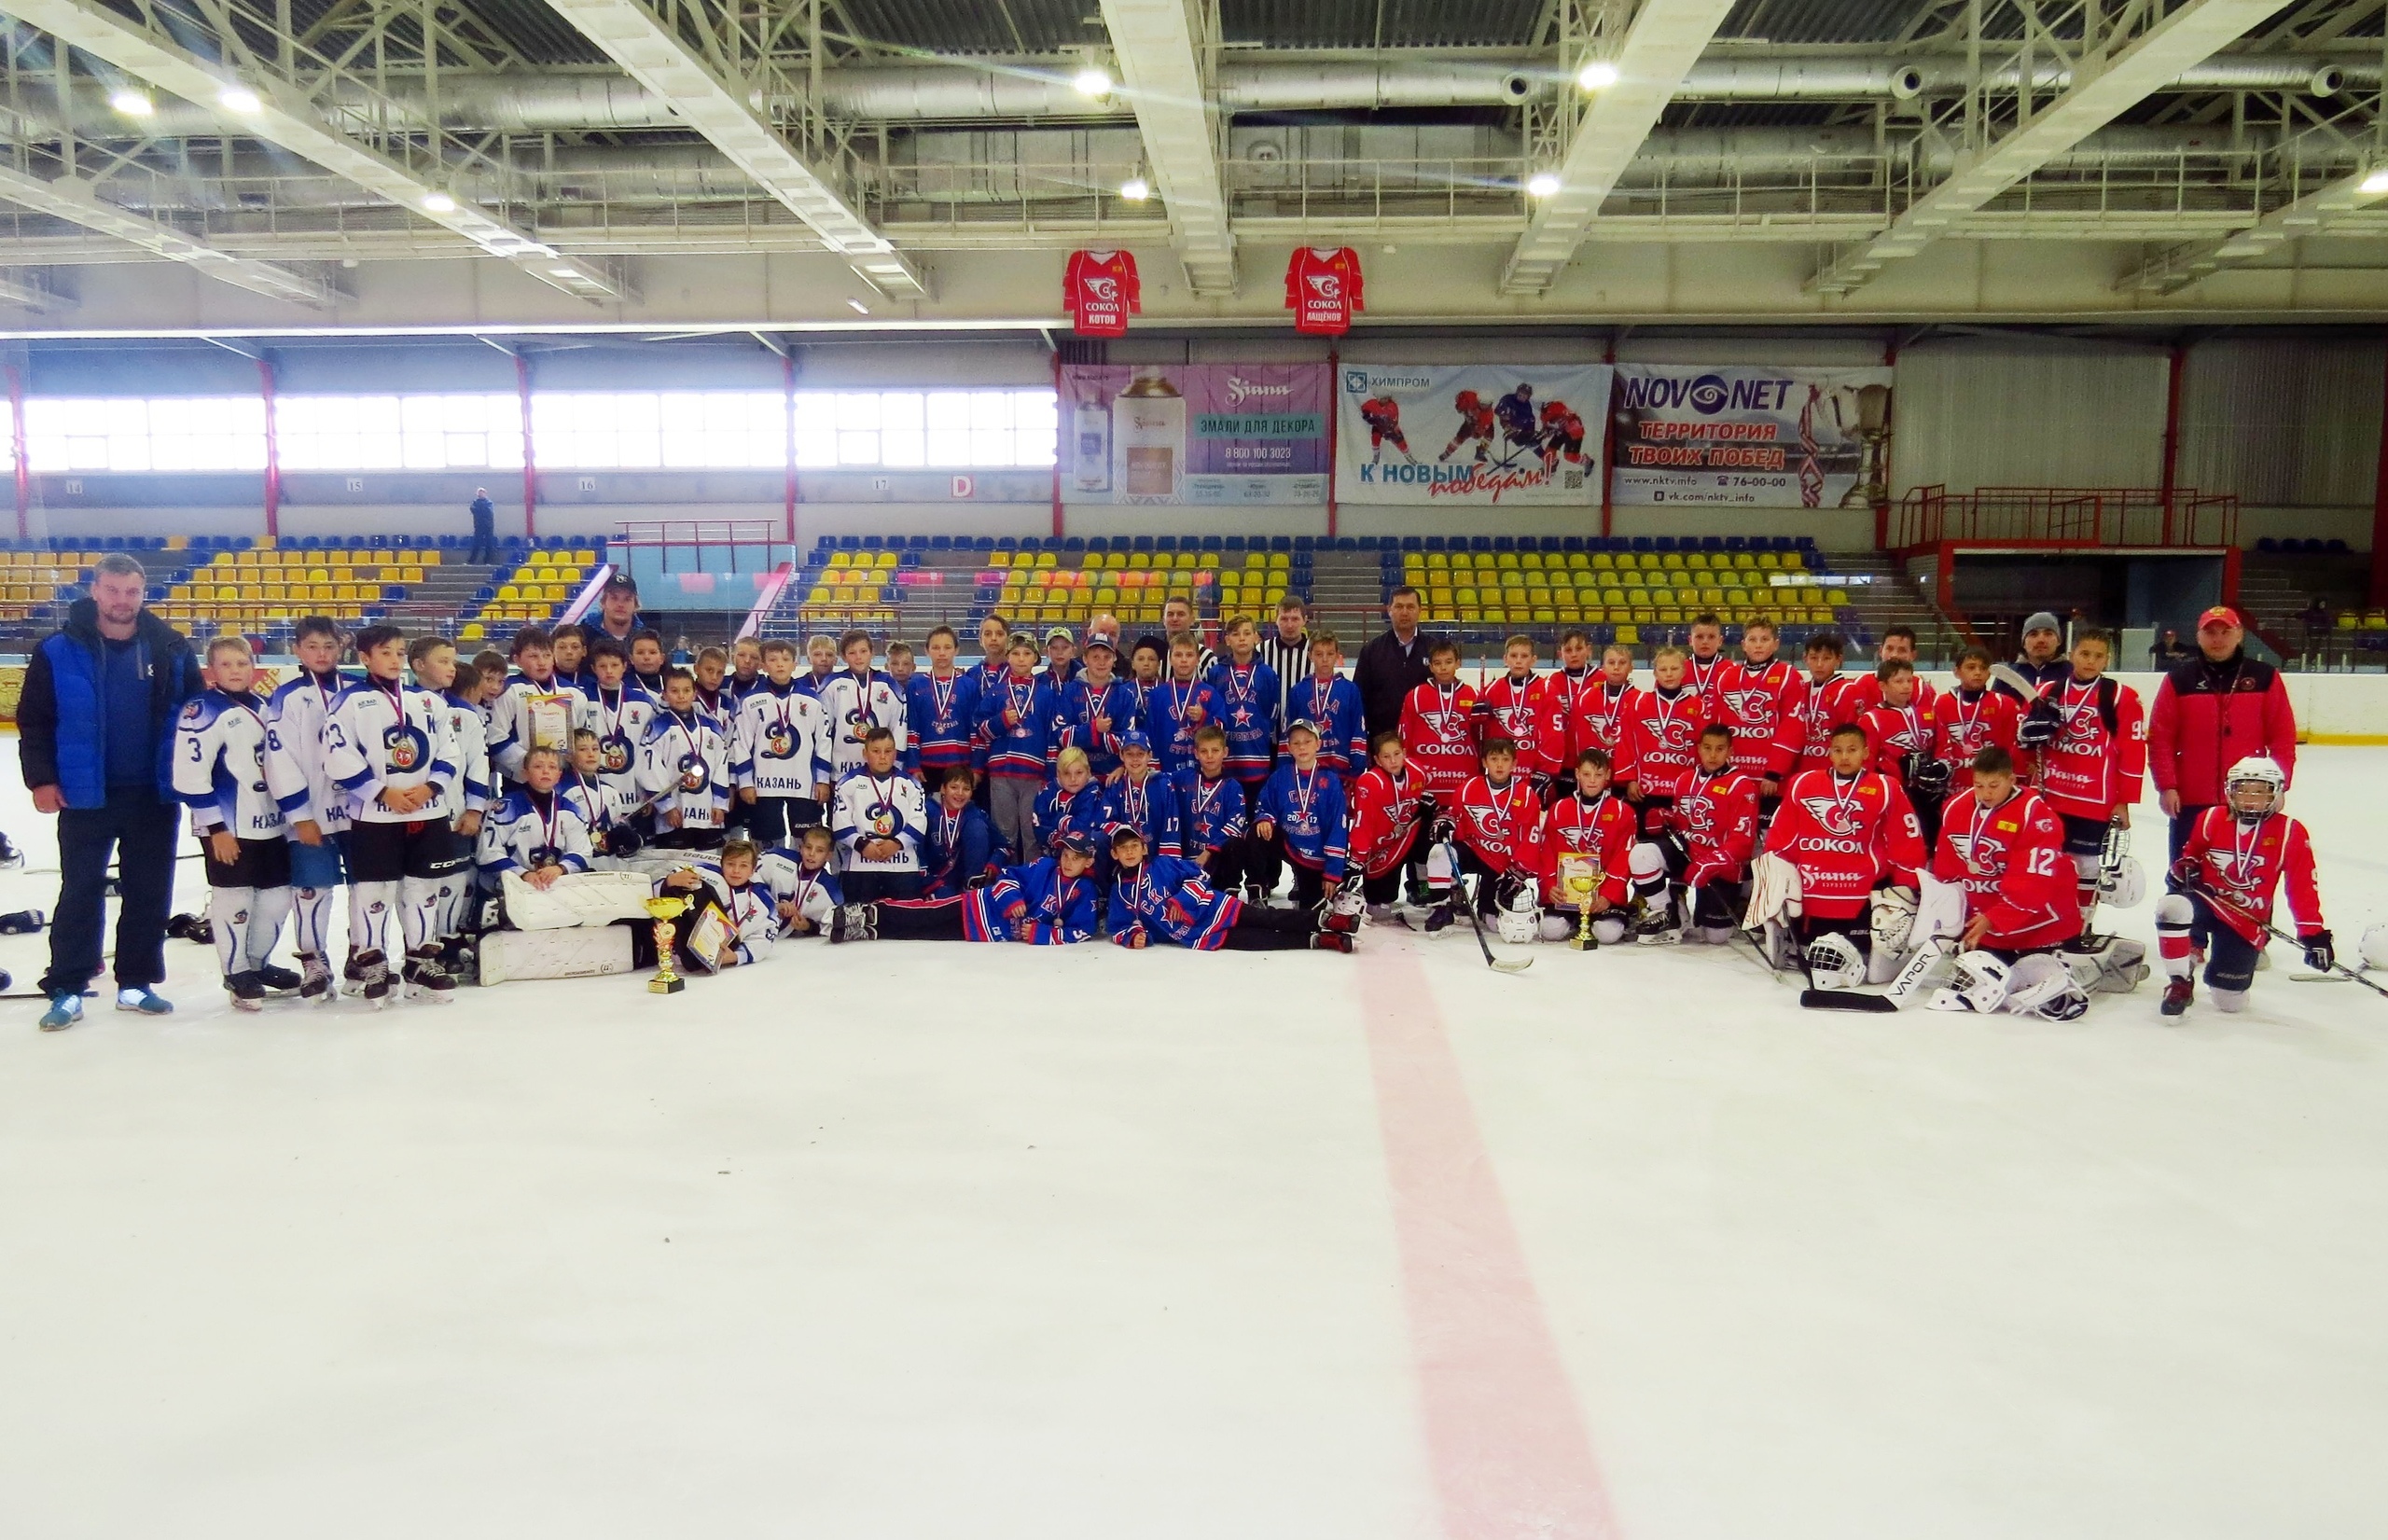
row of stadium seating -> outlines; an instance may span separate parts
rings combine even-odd
[[[471,537],[452,534],[371,534],[283,536],[269,535],[60,536],[0,539],[0,552],[85,551],[139,553],[151,550],[193,551],[414,549],[450,551],[469,549]],[[601,534],[534,536],[509,535],[498,538],[499,548],[508,552],[527,551],[541,545],[592,548],[601,554],[610,538]]]
[[[816,549],[946,551],[1218,551],[1263,548],[1274,551],[1484,550],[1593,551],[1813,551],[1813,537],[1802,535],[1610,536],[1582,535],[1362,535],[1358,536],[1172,534],[1063,536],[882,535],[870,534],[819,535]]]

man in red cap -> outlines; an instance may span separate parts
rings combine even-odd
[[[2148,722],[2148,769],[2171,825],[2171,854],[2175,860],[2203,809],[2222,801],[2225,771],[2240,758],[2258,755],[2272,758],[2285,777],[2293,775],[2297,728],[2284,683],[2273,666],[2244,656],[2244,631],[2235,610],[2217,604],[2201,614],[2197,635],[2198,656],[2169,670],[2158,690]]]

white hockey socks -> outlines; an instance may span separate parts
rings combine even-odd
[[[268,964],[278,942],[282,926],[292,909],[292,890],[287,886],[256,889],[246,933],[246,966],[253,972]]]
[[[2168,977],[2186,978],[2192,976],[2196,964],[2191,933],[2196,910],[2191,899],[2182,894],[2168,894],[2158,902],[2155,916],[2159,959]]]
[[[400,884],[391,881],[350,883],[350,937],[353,951],[374,951],[386,960],[391,954],[392,922],[399,902]]]
[[[401,883],[401,929],[404,945],[410,953],[437,945],[439,938],[439,920],[447,896],[442,880],[406,877]]]
[[[247,970],[245,952],[247,933],[257,891],[253,888],[210,887],[209,912],[213,942],[217,952],[221,974],[228,978]]]
[[[327,952],[327,923],[332,912],[333,892],[332,888],[301,886],[291,889],[294,941],[295,948],[300,954],[321,956]]]

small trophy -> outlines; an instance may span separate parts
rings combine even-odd
[[[1596,950],[1599,944],[1591,933],[1592,914],[1589,905],[1599,889],[1602,875],[1600,867],[1586,855],[1569,853],[1559,856],[1559,887],[1568,902],[1576,906],[1579,916],[1578,932],[1569,944],[1578,950]]]
[[[646,910],[653,919],[653,933],[659,959],[659,972],[647,986],[648,992],[657,994],[669,994],[682,992],[686,982],[673,969],[673,921],[688,906],[684,898],[668,895],[650,897],[645,901]]]

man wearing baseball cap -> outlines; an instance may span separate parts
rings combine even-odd
[[[636,631],[648,626],[639,608],[639,590],[635,581],[625,570],[616,569],[600,590],[598,631],[627,646],[629,638]]]
[[[2197,634],[2198,656],[2169,670],[2159,687],[2148,721],[2148,770],[2171,825],[2171,855],[2177,858],[2201,812],[2223,800],[2223,778],[2229,766],[2245,756],[2267,756],[2288,776],[2294,773],[2297,725],[2284,683],[2274,667],[2244,655],[2242,623],[2233,607],[2217,604],[2200,615]]]

